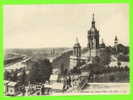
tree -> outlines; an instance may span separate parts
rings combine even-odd
[[[121,65],[121,62],[119,60],[117,64],[120,68]]]
[[[10,73],[7,71],[5,71],[4,74],[4,78],[5,80],[9,80],[10,78]]]
[[[31,67],[29,75],[29,80],[32,82],[45,82],[47,79],[48,81],[52,72],[52,66],[49,60],[50,59],[38,59],[37,61],[34,61],[31,63]]]
[[[22,70],[22,74],[21,81],[23,85],[25,85],[27,80],[26,79],[26,74],[25,69]]]
[[[104,65],[108,65],[110,63],[111,59],[111,52],[109,48],[106,48],[100,52],[100,57],[99,55],[100,59],[100,64]]]
[[[129,56],[127,55],[122,54],[121,56],[119,53],[118,58],[118,60],[121,61],[129,61]]]
[[[76,67],[74,67],[71,71],[72,72],[70,73],[77,74],[81,73],[80,69]]]
[[[92,63],[95,64],[99,64],[100,62],[100,57],[97,56],[93,58]]]
[[[12,74],[11,77],[11,81],[14,81],[14,83],[17,79],[17,71],[14,71],[10,74]]]

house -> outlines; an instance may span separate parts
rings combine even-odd
[[[10,81],[6,82],[5,85],[6,91],[5,91],[7,96],[15,96],[21,93],[20,91],[20,87],[19,83]]]

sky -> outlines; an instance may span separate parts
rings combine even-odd
[[[113,45],[114,43],[114,37],[117,36],[120,44],[121,43],[127,46],[129,42],[128,38],[129,30],[129,19],[128,4],[51,4],[47,4],[43,5],[5,5],[4,8],[4,48],[35,48],[56,47],[73,47],[74,44],[76,40],[77,37],[82,47],[86,47],[87,45],[87,31],[90,29],[91,25],[92,18],[93,12],[95,15],[96,27],[99,31],[100,37],[100,41],[103,39],[107,46],[108,45]]]

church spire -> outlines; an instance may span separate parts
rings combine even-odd
[[[117,55],[118,49],[118,39],[116,35],[114,41],[114,46],[116,51],[116,55]]]
[[[101,45],[100,46],[101,48],[105,48],[105,44],[103,38],[101,40]]]
[[[117,43],[118,39],[117,36],[115,36],[115,40]]]
[[[117,45],[118,44],[118,40],[117,36],[115,36],[114,43],[114,45]]]
[[[95,27],[95,16],[93,12],[92,19],[92,27]]]
[[[93,16],[92,21],[95,21],[94,14],[93,12]]]

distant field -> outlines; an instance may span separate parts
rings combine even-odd
[[[40,57],[46,58],[55,57],[59,55],[65,51],[66,50],[71,49],[69,48],[39,48],[37,49],[6,49],[5,52],[5,59],[6,59],[19,56],[21,55],[25,55],[33,58]]]

